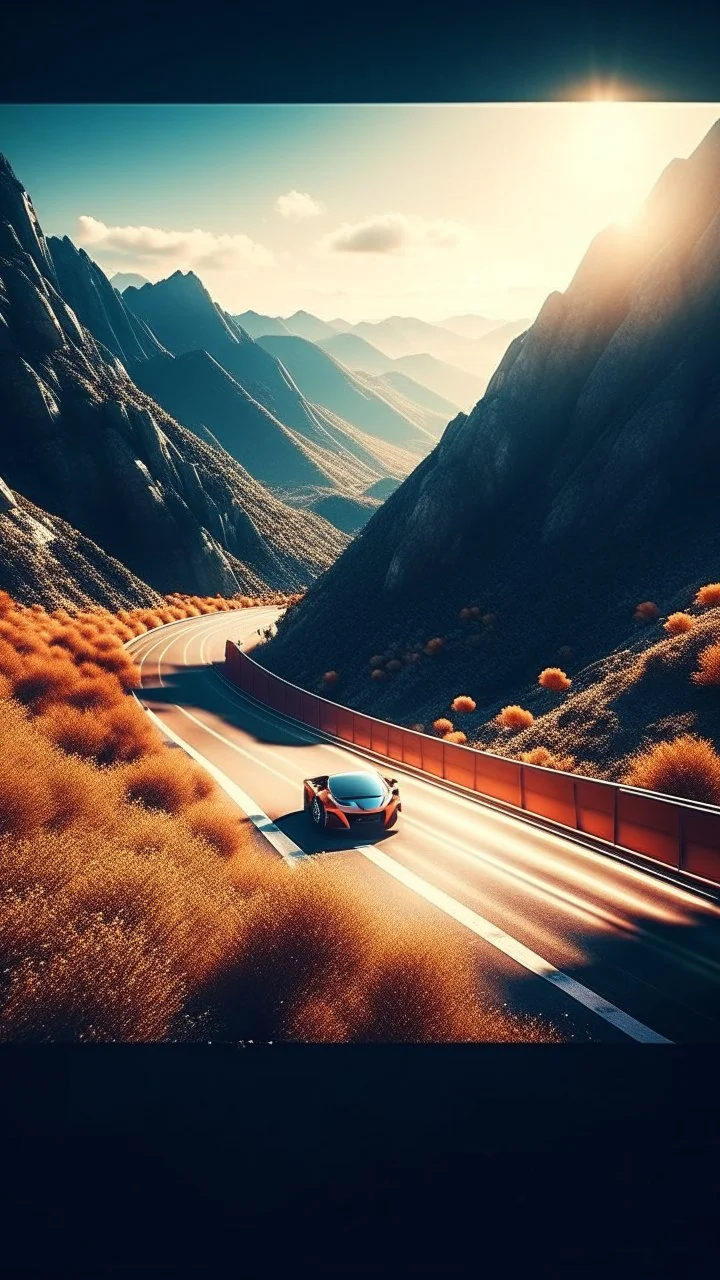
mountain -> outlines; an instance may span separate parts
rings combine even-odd
[[[146,277],[134,272],[117,272],[110,278],[110,282],[115,289],[122,293],[125,288],[132,287],[140,287],[149,282]]]
[[[478,376],[489,379],[497,365],[504,355],[512,340],[526,330],[531,323],[526,318],[506,323],[477,338],[469,340],[462,338],[462,345],[453,350],[451,362],[459,368]]]
[[[322,410],[312,407],[314,442],[288,427],[260,403],[205,350],[191,350],[176,356],[164,348],[144,321],[137,319],[94,262],[67,239],[48,238],[55,269],[61,274],[63,294],[83,324],[120,360],[136,384],[181,423],[210,444],[221,446],[258,481],[282,492],[286,500],[297,506],[295,499],[313,489],[318,497],[329,487],[347,496],[358,495],[377,476],[405,476],[414,466],[413,456],[386,458],[387,450],[379,449],[344,425],[325,417]],[[354,458],[352,469],[348,468],[348,453]],[[191,304],[195,303],[195,290],[190,289]],[[258,348],[261,363],[268,357]]]
[[[277,358],[307,399],[326,408],[366,433],[405,447],[428,449],[433,440],[412,418],[404,415],[379,393],[362,383],[329,355],[312,342],[298,337],[267,337],[259,340],[259,345]]]
[[[380,375],[392,369],[394,361],[366,340],[351,332],[336,333],[328,338],[319,339],[317,345],[346,367],[353,370],[360,370],[375,375]]]
[[[0,589],[9,592],[13,598],[27,605],[41,602],[50,608],[99,604],[111,609],[133,606],[155,606],[161,597],[122,565],[64,521],[43,511],[17,493],[13,493],[0,477]]]
[[[469,313],[464,315],[452,316],[440,323],[440,327],[444,328],[461,337],[472,339],[481,337],[493,330],[497,329],[502,322]]]
[[[353,327],[352,332],[394,359],[403,356],[427,352],[439,359],[453,360],[455,352],[467,341],[441,327],[410,317],[393,316],[379,322],[361,322]]]
[[[382,385],[392,389],[411,402],[439,416],[446,423],[457,414],[459,406],[442,397],[400,371],[391,369],[375,380]]]
[[[122,351],[127,344],[163,351],[145,327],[124,316],[122,298],[88,268],[89,261],[60,241],[57,267],[27,193],[4,158],[0,160],[0,412],[6,425],[0,455],[0,471],[7,486],[54,519],[62,520],[127,568],[133,576],[158,591],[229,592],[306,584],[343,548],[346,538],[314,514],[287,509],[224,452],[183,428],[133,382],[119,356],[86,328],[63,296],[61,279],[70,275],[73,261],[82,268],[78,290],[95,322]]]
[[[280,318],[266,316],[251,310],[232,317],[252,338],[256,339],[269,335],[288,335],[290,331],[287,326]]]
[[[262,343],[254,341],[231,317],[215,304],[196,274],[177,272],[167,279],[139,290],[129,289],[123,295],[123,300],[137,317],[141,318],[173,355],[180,356],[204,349],[251,397],[281,423],[311,443],[322,470],[326,469],[328,453],[332,454],[335,482],[341,477],[340,489],[347,494],[381,476],[408,474],[414,464],[414,455],[395,451],[393,455],[384,442],[353,429],[338,412],[313,403],[304,395],[289,372]],[[289,479],[289,489],[299,482]],[[271,340],[290,342],[291,338]]]
[[[300,683],[314,682],[326,668],[339,671],[343,701],[405,722],[444,712],[456,693],[469,693],[486,720],[571,647],[576,668],[601,659],[626,640],[637,601],[654,601],[662,615],[686,607],[700,584],[717,579],[720,548],[716,477],[720,466],[720,375],[716,353],[720,317],[720,120],[688,159],[673,161],[659,179],[632,227],[610,226],[595,236],[566,291],[550,294],[530,330],[514,339],[476,408],[453,419],[438,445],[386,502],[287,620],[264,653],[268,666]],[[422,658],[380,681],[369,680],[369,659],[375,652],[402,655],[413,648]],[[426,658],[421,647],[435,635],[446,641],[439,654]],[[460,609],[477,604],[481,619],[460,621]]]
[[[393,362],[393,371],[401,373],[434,392],[442,398],[469,410],[483,394],[487,385],[487,379],[465,371],[427,354],[402,356]]]
[[[309,341],[316,342],[320,339],[330,337],[336,331],[332,325],[307,312],[300,310],[288,317],[284,318],[283,322],[286,328],[291,334]]]

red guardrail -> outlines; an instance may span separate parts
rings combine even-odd
[[[260,702],[292,718],[346,742],[363,747],[396,762],[406,764],[470,790],[638,854],[660,864],[720,885],[720,808],[704,806],[517,761],[406,729],[355,711],[301,689],[261,667],[232,641],[226,643],[226,673],[231,682]]]

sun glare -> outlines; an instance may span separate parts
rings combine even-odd
[[[647,193],[647,180],[642,162],[642,137],[637,128],[638,117],[636,105],[607,99],[595,99],[582,108],[581,135],[575,178],[583,186],[601,225],[612,222],[625,226],[631,225]]]

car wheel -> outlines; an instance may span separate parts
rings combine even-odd
[[[312,803],[311,810],[312,820],[315,826],[322,829],[325,825],[325,819],[326,817],[324,809],[316,795]]]

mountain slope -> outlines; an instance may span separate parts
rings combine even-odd
[[[401,356],[393,362],[393,371],[403,374],[431,390],[441,397],[469,410],[484,393],[488,379],[467,372],[427,354]]]
[[[720,463],[720,383],[716,337],[720,323],[720,121],[689,159],[672,163],[657,182],[634,228],[608,227],[594,239],[566,292],[550,294],[532,328],[514,340],[475,410],[452,421],[438,445],[381,508],[349,548],[288,618],[265,655],[269,666],[299,681],[314,681],[325,668],[339,671],[343,700],[406,720],[446,707],[451,696],[468,691],[488,713],[517,698],[517,691],[570,645],[580,666],[598,659],[624,640],[636,602],[653,599],[662,613],[686,606],[698,584],[717,577],[720,548],[716,477]],[[375,683],[369,680],[371,654],[420,648],[432,635],[446,638],[443,650]],[[476,603],[487,621],[468,625],[458,620],[460,608]],[[372,593],[373,611],[358,607]]]
[[[10,490],[0,477],[0,590],[6,591],[15,599],[24,604],[38,603],[50,608],[99,604],[111,609],[158,604],[160,597],[153,590],[64,521],[50,515]]]
[[[125,288],[132,287],[142,287],[145,283],[150,283],[146,277],[134,272],[116,272],[110,279],[110,283],[118,292],[122,293]]]
[[[317,345],[346,367],[353,370],[360,370],[376,376],[392,370],[394,361],[365,339],[351,332],[342,332],[319,340]]]
[[[431,442],[429,434],[366,384],[362,384],[335,360],[312,342],[298,337],[271,337],[259,339],[259,345],[276,357],[308,399],[324,407],[369,434],[406,447],[428,447]]]
[[[444,328],[461,337],[472,339],[479,338],[496,329],[503,323],[470,313],[466,314],[453,316],[441,321],[439,327]]]
[[[266,316],[250,310],[231,318],[254,339],[269,335],[287,335],[291,332],[280,318]]]
[[[408,400],[425,409],[443,418],[446,423],[456,416],[459,410],[459,406],[437,394],[400,371],[391,369],[376,380],[382,385],[392,388]]]
[[[293,512],[279,503],[223,451],[209,446],[178,424],[132,382],[118,356],[92,337],[62,296],[60,274],[40,228],[31,200],[4,159],[0,160],[0,412],[8,425],[0,453],[0,468],[7,484],[35,505],[64,520],[157,590],[232,591],[307,583],[342,549],[346,538],[311,513]],[[99,321],[110,323],[111,339],[124,343],[147,331],[129,329],[120,340],[107,310]],[[122,302],[107,284],[112,301]]]

